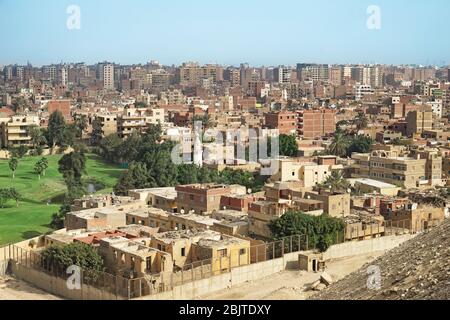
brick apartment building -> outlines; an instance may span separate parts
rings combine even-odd
[[[266,128],[271,129],[278,129],[280,134],[284,134],[289,135],[296,133],[297,125],[297,114],[294,112],[289,112],[283,111],[285,112],[273,112],[265,114],[265,124]]]
[[[210,213],[215,210],[220,210],[221,197],[226,196],[231,194],[231,186],[206,184],[204,185],[196,184],[194,185],[177,186],[175,190],[177,191],[177,196],[178,212],[182,213],[183,212],[188,213],[189,211],[193,211],[197,214],[201,214]]]
[[[47,107],[48,113],[51,114],[57,111],[61,112],[65,119],[68,120],[71,118],[70,109],[70,100],[52,100],[48,102]]]
[[[323,109],[321,110],[303,110],[298,112],[298,129],[299,135],[306,139],[315,139],[321,137],[325,135],[334,133],[336,129],[336,112],[333,110]]]

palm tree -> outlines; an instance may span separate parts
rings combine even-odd
[[[340,171],[334,170],[320,186],[321,188],[328,189],[335,192],[347,192],[347,191],[351,186],[349,182],[345,179],[342,172]]]
[[[193,117],[193,122],[195,125],[195,122],[202,122],[202,123],[204,130],[206,130],[214,126],[214,122],[211,118],[210,115],[205,115],[201,116],[197,115]]]
[[[355,119],[354,118],[354,123],[359,131],[360,130],[367,128],[368,124],[368,119],[364,112],[359,112]]]
[[[344,157],[347,153],[347,149],[349,144],[346,136],[339,132],[340,133],[336,133],[332,142],[329,147],[328,151],[332,154],[340,157]]]

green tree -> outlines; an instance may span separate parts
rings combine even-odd
[[[91,141],[90,140],[91,145],[96,146],[98,146],[102,140],[103,138],[103,129],[100,122],[96,119],[95,118],[92,122],[92,126]]]
[[[140,189],[156,187],[157,185],[153,178],[150,175],[145,163],[133,162],[129,167],[129,169],[123,174],[114,188],[114,192],[119,195],[127,195],[129,190],[136,189]]]
[[[50,115],[49,120],[47,132],[47,141],[51,147],[55,147],[56,145],[61,146],[65,140],[66,122],[63,115],[60,111],[55,111]]]
[[[83,277],[95,280],[99,273],[100,272],[104,271],[104,263],[103,259],[96,248],[92,246],[79,242],[75,242],[70,244],[61,246],[62,245],[53,245],[45,249],[41,252],[42,260],[42,265],[43,267],[51,265],[55,263],[65,269],[73,265],[80,267],[83,271]]]
[[[120,148],[122,145],[122,139],[116,134],[111,134],[104,138],[99,142],[99,147],[98,149],[101,157],[106,161],[115,163],[120,162]]]
[[[199,182],[199,180],[200,168],[197,166],[193,164],[182,164],[177,167],[177,184],[183,185],[194,184]]]
[[[48,170],[49,164],[48,159],[44,157],[39,161],[42,167],[43,171],[43,174],[45,177],[46,173],[47,168]]]
[[[0,191],[0,208],[2,208],[2,210],[10,198],[10,190],[5,188],[1,188]]]
[[[340,157],[344,157],[347,153],[347,149],[349,144],[348,139],[344,134],[340,133],[336,133],[334,136],[333,140],[328,149],[329,153]]]
[[[11,158],[8,164],[9,164],[9,167],[12,172],[13,179],[15,179],[15,173],[17,169],[19,164],[19,160],[17,158],[13,157],[14,158]]]
[[[88,128],[88,120],[86,115],[82,114],[76,114],[74,118],[74,123],[76,130],[76,134],[77,138],[82,138],[82,135],[84,131]]]
[[[351,186],[349,182],[345,179],[342,172],[341,171],[333,170],[329,176],[327,178],[320,186],[322,188],[331,190],[334,192],[342,192],[346,193]]]
[[[70,207],[75,199],[79,198],[85,194],[85,190],[82,181],[82,176],[86,171],[86,158],[84,153],[78,152],[73,152],[63,156],[58,163],[58,170],[62,175],[67,187],[67,192],[64,198],[64,202],[59,211],[52,216],[51,225],[53,229],[60,229],[64,227],[65,217],[66,213],[70,211]]]
[[[292,157],[296,157],[298,153],[298,146],[296,138],[294,135],[283,135],[283,134],[279,136],[280,142],[279,144],[280,148],[280,155],[285,156]]]
[[[9,198],[15,201],[16,203],[16,207],[19,207],[19,202],[21,198],[21,194],[14,188],[10,188],[9,191]]]
[[[371,150],[372,146],[374,142],[372,138],[362,135],[358,135],[352,139],[348,147],[347,152],[347,156],[350,157],[354,153],[369,153]]]
[[[86,171],[86,158],[84,153],[74,152],[65,155],[59,160],[58,165],[59,165],[58,170],[62,175],[65,182],[68,190],[68,194],[70,199],[75,199],[82,196],[85,192],[82,182],[82,176]]]
[[[306,250],[312,248],[316,248],[323,252],[324,252],[333,244],[338,242],[342,237],[344,231],[345,225],[342,219],[334,218],[327,215],[315,216],[308,215],[301,212],[291,211],[281,217],[270,222],[269,227],[275,240],[280,240],[286,237],[297,235],[306,235],[308,240],[308,248],[304,247],[301,249]],[[306,241],[302,244],[306,246]]]
[[[358,130],[362,130],[366,128],[367,128],[369,120],[364,112],[359,112],[357,116],[355,117],[354,122],[354,126],[355,124]]]
[[[41,162],[42,161],[38,161],[35,165],[34,167],[34,171],[38,176],[40,181],[41,178],[42,173],[43,175],[44,169],[44,168]]]
[[[29,137],[30,135],[32,146],[33,144],[33,149],[35,149],[42,144],[46,143],[46,141],[45,137],[41,128],[36,125],[32,125],[34,126],[29,126],[27,130]]]
[[[29,148],[25,145],[21,144],[16,150],[16,154],[18,158],[23,158],[28,152]]]

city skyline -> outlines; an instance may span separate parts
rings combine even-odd
[[[199,0],[194,4],[177,0],[148,2],[136,0],[126,5],[113,1],[41,1],[35,4],[25,0],[0,0],[0,11],[9,13],[0,21],[1,35],[7,49],[0,52],[0,65],[25,64],[29,61],[34,65],[46,65],[63,61],[83,61],[90,65],[105,60],[125,65],[130,64],[146,63],[150,57],[166,65],[178,65],[185,61],[197,61],[202,64],[215,63],[226,65],[238,65],[242,62],[247,62],[254,66],[294,65],[299,62],[308,62],[334,64],[381,64],[449,65],[449,60],[445,53],[450,52],[450,44],[444,41],[445,24],[450,14],[448,1],[436,0],[427,3],[406,1],[347,1],[343,3],[321,0],[315,2],[282,0],[276,8],[267,1],[256,1],[217,3]],[[370,6],[378,6],[381,12],[380,29],[372,30],[367,27],[367,21],[371,15],[366,12]],[[80,29],[70,30],[67,26],[67,21],[71,14],[66,11],[70,5],[77,5],[80,10]],[[432,18],[433,24],[428,23]]]

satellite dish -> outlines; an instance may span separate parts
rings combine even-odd
[[[223,210],[227,210],[227,207],[225,206],[223,206]]]
[[[185,212],[184,208],[183,210],[182,208],[180,211],[181,214],[184,214]]]
[[[250,189],[247,190],[248,194],[252,194],[252,189],[248,188]]]

